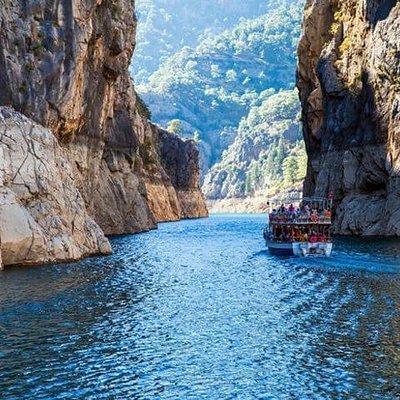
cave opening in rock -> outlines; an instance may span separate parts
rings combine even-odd
[[[383,180],[378,179],[374,179],[370,177],[366,177],[361,183],[360,186],[360,190],[362,193],[369,194],[369,195],[381,192],[382,193],[386,193],[387,187],[387,182]]]

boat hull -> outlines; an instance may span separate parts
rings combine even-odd
[[[292,243],[284,243],[268,242],[267,240],[267,246],[269,251],[272,255],[279,256],[295,256],[293,248]]]
[[[319,242],[315,243],[303,242],[283,243],[270,241],[266,241],[269,250],[272,255],[281,256],[296,256],[300,257],[315,256],[331,256],[332,251],[333,247],[332,243],[325,243]]]

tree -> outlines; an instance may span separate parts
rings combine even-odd
[[[236,81],[237,79],[237,72],[236,74],[235,70],[231,69],[226,72],[226,77],[228,81]]]
[[[283,170],[283,165],[285,158],[285,148],[282,139],[280,139],[278,143],[276,151],[275,164],[277,175],[282,176]]]
[[[214,64],[215,65],[211,65],[211,77],[214,78],[218,78],[220,75],[220,71],[219,66]]]
[[[183,131],[182,124],[181,120],[177,119],[173,119],[175,120],[171,120],[168,124],[168,126],[167,128],[168,132],[178,135],[181,135]]]
[[[285,183],[289,184],[293,184],[296,182],[298,175],[298,170],[299,168],[298,163],[295,157],[293,156],[289,156],[284,160],[283,165],[283,170]]]
[[[302,180],[305,178],[307,171],[308,158],[307,155],[305,148],[304,143],[301,143],[299,152],[297,156],[298,168],[297,178],[298,180]]]
[[[253,191],[253,188],[252,179],[250,175],[250,173],[249,172],[246,176],[245,187],[245,191],[246,195],[251,195]]]

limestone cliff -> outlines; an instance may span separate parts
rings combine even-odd
[[[55,136],[73,176],[73,182],[84,201],[82,206],[106,234],[132,233],[154,228],[158,221],[207,216],[207,211],[199,188],[198,153],[193,141],[184,142],[150,124],[144,115],[129,76],[128,69],[135,43],[136,25],[133,0],[62,0],[58,1],[32,0],[17,1],[2,0],[0,10],[0,105],[11,107],[31,120],[31,125],[40,124]],[[91,251],[82,251],[82,255],[99,252],[98,246],[90,246]],[[9,115],[17,121],[24,117],[9,110]],[[37,256],[36,262],[47,261]],[[53,208],[52,213],[58,216],[58,211]],[[8,145],[2,142],[0,148]]]
[[[400,18],[400,2],[393,0],[308,0],[306,4],[302,36],[299,46],[298,86],[303,108],[304,135],[309,158],[308,173],[304,188],[306,195],[327,195],[331,190],[335,195],[335,232],[345,234],[380,235],[400,235]]]
[[[32,264],[39,262],[67,261],[81,258],[90,254],[108,254],[111,249],[108,241],[99,227],[87,213],[83,199],[76,187],[74,175],[62,149],[51,132],[10,108],[0,107],[0,227],[2,256],[5,264]]]

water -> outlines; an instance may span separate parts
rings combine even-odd
[[[262,239],[263,218],[254,216],[220,216],[204,220],[161,225],[160,230],[151,233],[113,239],[115,253],[112,257],[87,260],[76,264],[38,268],[11,268],[0,274],[0,399],[279,399],[394,399],[400,396],[400,242],[393,241],[338,240],[332,259],[274,258],[265,251]]]

